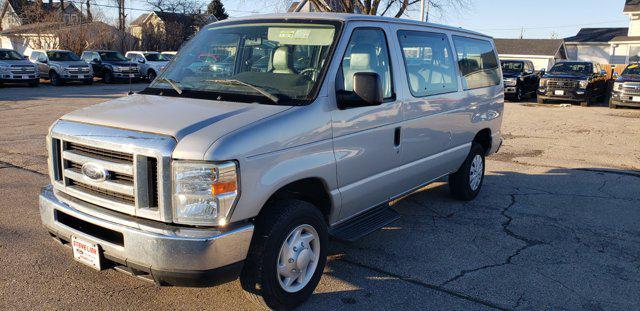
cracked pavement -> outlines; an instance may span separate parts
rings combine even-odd
[[[356,309],[361,310],[395,309],[498,310],[564,309],[571,310],[615,310],[640,308],[640,122],[640,109],[609,110],[605,107],[579,107],[561,108],[557,105],[514,104],[507,102],[503,127],[505,143],[500,153],[487,160],[487,173],[481,194],[474,202],[461,202],[450,199],[446,182],[437,182],[398,202],[396,206],[402,217],[397,222],[353,244],[332,242],[328,264],[318,289],[302,310]],[[54,87],[44,85],[37,89],[0,87],[0,195],[3,199],[0,216],[0,309],[75,309],[80,304],[96,309],[187,310],[217,309],[244,310],[255,309],[245,299],[237,281],[210,288],[157,287],[112,270],[97,272],[73,261],[70,250],[53,242],[40,225],[36,195],[47,182],[44,136],[50,124],[65,112],[127,94],[128,85]]]

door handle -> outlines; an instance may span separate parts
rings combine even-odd
[[[401,127],[396,127],[394,133],[394,147],[396,147],[396,148],[400,146],[401,138]]]

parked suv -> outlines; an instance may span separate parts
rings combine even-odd
[[[71,81],[79,81],[87,85],[93,83],[93,71],[89,64],[82,60],[73,52],[66,50],[36,50],[31,53],[29,60],[37,65],[39,73],[41,77],[50,80],[52,85],[58,86]]]
[[[634,107],[640,107],[640,64],[636,63],[627,66],[619,77],[615,81],[610,99],[609,106],[610,108],[615,109],[621,106]]]
[[[320,280],[328,252],[329,235],[349,242],[384,226],[400,217],[389,203],[447,175],[452,196],[462,200],[474,200],[483,185],[485,157],[499,150],[504,101],[499,62],[492,38],[458,28],[381,17],[340,14],[306,15],[302,13],[247,17],[207,25],[180,52],[165,71],[141,93],[69,113],[53,124],[47,138],[51,184],[40,195],[41,221],[56,238],[72,247],[75,259],[98,270],[114,266],[135,276],[163,284],[203,285],[224,281],[239,274],[241,284],[250,296],[274,309],[291,309],[309,297]],[[228,74],[184,70],[202,54],[214,54],[234,48],[237,66]],[[255,52],[270,55],[268,71],[252,71]]]
[[[36,66],[27,60],[24,59],[22,55],[15,51],[10,49],[0,49],[0,84],[5,83],[25,83],[32,87],[38,86],[39,82],[39,75]]]
[[[520,101],[527,96],[535,96],[540,80],[540,76],[535,71],[533,62],[526,60],[503,60],[501,63],[504,79],[505,91],[505,98],[515,101]]]
[[[541,78],[538,91],[538,103],[543,104],[547,100],[556,100],[576,102],[580,102],[582,106],[587,106],[597,99],[603,99],[607,94],[607,74],[605,70],[602,70],[598,64],[593,62],[567,61],[562,61],[557,63]]]
[[[94,51],[84,51],[81,57],[84,61],[91,64],[95,76],[101,78],[104,82],[109,84],[121,80],[139,80],[141,77],[136,63],[130,61],[118,51],[100,50]]]
[[[134,61],[139,63],[139,68],[142,76],[146,77],[149,81],[153,81],[157,76],[167,65],[171,58],[166,57],[162,54],[158,52],[138,51],[130,51],[126,53],[126,57]]]

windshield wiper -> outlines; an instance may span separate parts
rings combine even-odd
[[[206,82],[216,83],[224,85],[239,85],[244,86],[250,88],[259,93],[265,97],[269,99],[275,103],[278,104],[280,99],[275,95],[272,94],[261,88],[243,81],[242,81],[235,79],[209,79],[211,80],[206,80]]]
[[[157,82],[163,82],[168,84],[180,95],[183,93],[182,89],[178,86],[179,82],[173,80],[168,78],[163,77],[159,77],[158,79],[157,77]]]

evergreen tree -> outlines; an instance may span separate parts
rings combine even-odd
[[[223,20],[228,18],[229,16],[227,13],[221,0],[213,0],[208,4],[206,12],[208,15],[212,15],[216,17],[217,20]]]

